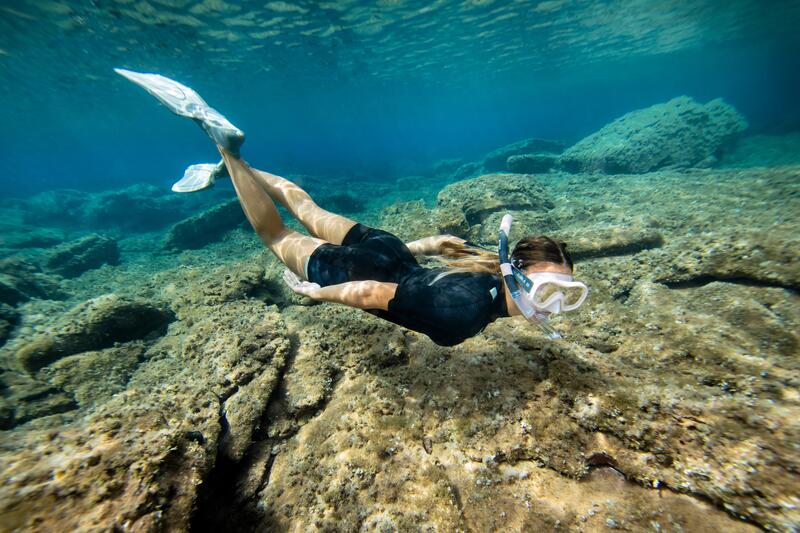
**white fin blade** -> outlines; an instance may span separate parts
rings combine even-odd
[[[183,178],[172,185],[172,191],[180,193],[185,193],[194,192],[209,188],[213,186],[215,181],[215,175],[219,165],[207,163],[208,164],[195,164],[188,167],[184,172]]]
[[[199,108],[209,108],[208,104],[192,89],[182,84],[158,74],[150,73],[140,73],[118,68],[114,68],[115,72],[143,88],[173,112],[181,116],[192,118],[197,118]]]

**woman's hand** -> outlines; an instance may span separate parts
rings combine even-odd
[[[305,296],[315,299],[317,292],[322,288],[319,284],[301,280],[296,274],[287,269],[283,274],[283,280],[293,292]]]
[[[445,246],[459,247],[463,245],[467,242],[466,240],[453,235],[446,235],[438,236],[439,240],[437,244],[440,250]]]
[[[466,242],[464,239],[451,235],[437,235],[416,240],[406,244],[410,251],[415,255],[433,255],[440,254],[444,246],[458,247]]]

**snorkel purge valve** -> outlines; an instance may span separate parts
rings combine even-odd
[[[529,291],[532,285],[531,280],[511,264],[508,251],[508,236],[513,218],[509,213],[502,217],[499,234],[499,255],[501,272],[508,290],[515,304],[529,322],[538,326],[552,341],[563,337],[548,324],[546,315],[537,311],[529,299],[524,297],[520,289],[520,283],[524,289]]]

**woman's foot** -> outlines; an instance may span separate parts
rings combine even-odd
[[[232,124],[221,114],[210,106],[192,89],[175,81],[160,75],[151,73],[139,73],[123,69],[115,68],[115,72],[142,87],[173,112],[181,116],[192,118],[202,127],[214,142],[236,157],[239,157],[239,150],[245,138],[244,133]]]

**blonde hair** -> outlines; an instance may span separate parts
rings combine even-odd
[[[524,269],[534,264],[544,262],[560,264],[573,268],[573,261],[570,255],[566,250],[566,243],[557,241],[545,236],[529,236],[519,240],[511,254],[511,260],[517,268]],[[441,256],[451,260],[444,263],[453,271],[457,271],[496,274],[500,274],[499,254],[467,244],[447,244],[442,247]]]

